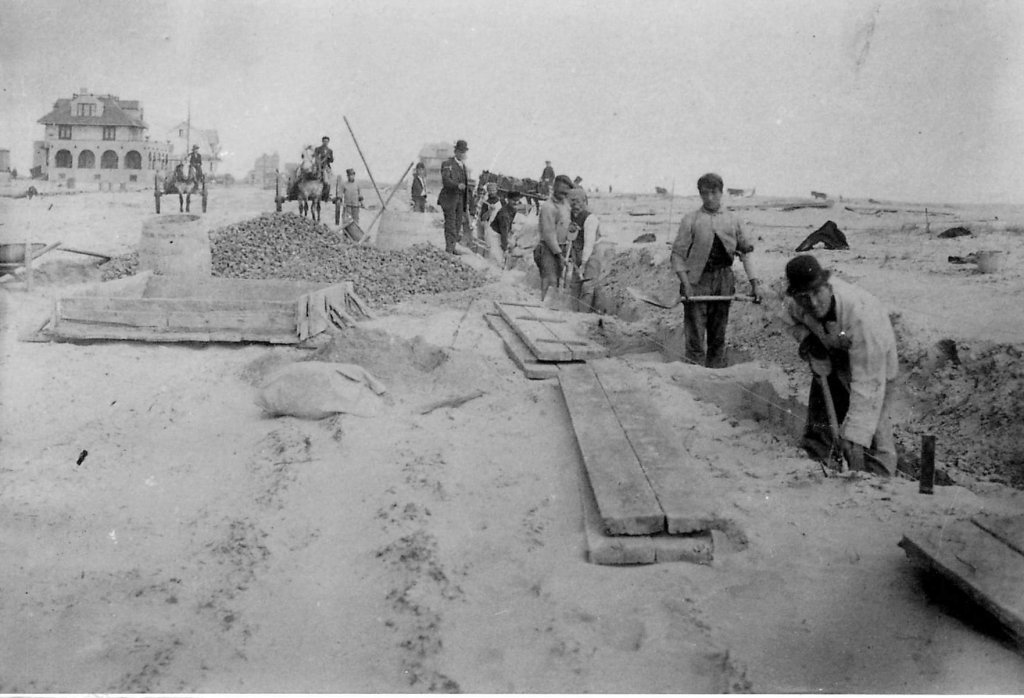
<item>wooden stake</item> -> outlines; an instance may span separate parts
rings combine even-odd
[[[344,115],[343,119],[348,129],[362,161],[383,208],[386,205],[373,177],[372,173],[357,141],[353,131],[347,119]]]
[[[923,494],[933,494],[934,476],[935,435],[922,435],[922,447],[920,465],[920,483],[919,492]]]

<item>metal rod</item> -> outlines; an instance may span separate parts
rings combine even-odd
[[[373,186],[382,205],[382,207],[385,206],[384,200],[377,186],[369,166],[365,158],[352,129],[347,119],[344,115],[343,119],[347,127],[355,145]]]
[[[935,435],[922,435],[922,447],[920,463],[920,481],[919,492],[923,494],[933,494],[935,467],[934,461],[935,451]]]

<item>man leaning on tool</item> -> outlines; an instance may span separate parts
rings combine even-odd
[[[453,157],[444,161],[441,166],[442,187],[437,202],[443,213],[444,221],[445,251],[450,254],[459,254],[455,244],[459,241],[468,214],[471,195],[465,161],[468,150],[467,142],[461,139],[456,142]]]
[[[759,282],[755,275],[752,257],[753,247],[746,237],[739,219],[734,213],[720,209],[724,182],[718,174],[708,173],[699,178],[697,185],[703,206],[683,217],[672,248],[671,265],[681,282],[680,289],[684,304],[684,328],[687,359],[697,364],[715,368],[726,367],[726,332],[731,300],[689,301],[690,296],[719,296],[730,300],[735,293],[735,280],[732,268],[734,255],[739,255],[751,284],[751,294],[757,303],[761,300]]]
[[[863,289],[830,276],[813,255],[798,255],[787,264],[788,296],[782,316],[792,335],[800,344],[800,355],[809,361],[813,372],[827,377],[828,396],[818,380],[812,380],[803,446],[816,457],[825,457],[838,445],[852,470],[866,470],[888,475],[895,474],[897,462],[891,419],[893,384],[898,368],[896,342],[888,312],[876,298]],[[834,408],[840,444],[834,443],[827,401],[831,398]]]

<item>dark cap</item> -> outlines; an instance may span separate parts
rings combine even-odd
[[[461,139],[456,141],[454,148],[456,152],[464,152],[468,151],[468,143],[464,140]]]
[[[329,141],[331,139],[327,136],[323,136],[322,139],[322,141],[326,141],[325,140]]]
[[[830,272],[822,268],[816,258],[811,255],[799,255],[788,262],[785,271],[789,285],[786,292],[790,295],[814,290],[827,283],[830,277]]]
[[[199,148],[199,146],[197,145],[193,145],[192,148],[192,150],[198,150]]]
[[[355,170],[351,168],[349,168],[346,170],[346,174],[356,174]]]

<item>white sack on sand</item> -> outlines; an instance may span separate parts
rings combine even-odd
[[[305,419],[320,419],[340,413],[369,417],[377,414],[380,407],[379,395],[387,391],[384,385],[361,366],[350,364],[319,362],[303,362],[290,365],[273,373],[258,395],[256,401],[269,416],[292,416]]]

